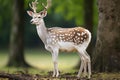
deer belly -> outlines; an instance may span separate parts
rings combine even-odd
[[[57,43],[59,44],[59,50],[63,52],[72,52],[76,51],[74,44],[70,42],[61,42]]]

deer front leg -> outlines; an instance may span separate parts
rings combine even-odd
[[[53,73],[53,77],[58,77],[59,76],[58,65],[58,53],[59,55],[58,50],[53,50],[52,56],[54,67]]]

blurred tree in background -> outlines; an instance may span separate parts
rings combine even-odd
[[[13,1],[12,5],[13,3],[12,10],[12,24],[10,38],[10,50],[8,64],[7,64],[8,66],[23,67],[28,67],[28,65],[25,61],[24,54],[24,23],[23,25],[24,19],[24,0],[13,0]]]

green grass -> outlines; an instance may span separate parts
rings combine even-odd
[[[50,53],[46,51],[38,49],[29,49],[25,50],[25,58],[28,63],[33,66],[37,68],[42,71],[49,71],[53,70],[53,66],[52,57]],[[73,67],[76,66],[76,65],[79,61],[80,58],[79,57],[76,53],[60,53],[58,59],[59,70],[61,71],[65,71],[68,72],[72,70],[74,71]],[[7,64],[8,58],[8,51],[4,50],[3,50],[1,51],[0,52],[0,62],[1,60],[0,65],[0,71],[2,68],[2,70],[6,69],[6,68],[3,67]],[[13,70],[12,67],[10,70]],[[8,67],[7,69],[8,71],[9,69]],[[19,71],[18,67],[16,70],[18,69]]]
[[[49,70],[53,69],[53,66],[52,57],[50,53],[46,51],[36,50],[32,51],[34,50],[27,50],[25,56],[26,54],[26,61],[30,64],[34,66],[43,70]],[[68,53],[60,53],[58,59],[58,63],[60,71],[61,70],[67,70],[71,69],[77,64],[79,60],[79,56],[75,53],[70,53],[72,54]]]
[[[8,53],[7,55],[8,51],[6,50],[0,50],[0,67],[4,67],[6,64],[8,60]]]

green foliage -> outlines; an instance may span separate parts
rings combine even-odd
[[[54,0],[53,4],[53,8],[54,6],[55,8],[54,12],[57,13],[62,14],[66,20],[75,20],[76,24],[78,25],[82,25],[83,23],[83,6],[82,8],[83,4],[83,0],[63,0],[65,1],[60,0],[58,1]]]
[[[46,18],[45,16],[45,20],[46,26],[61,26],[59,27],[63,26],[67,27],[84,25],[84,12],[83,5],[84,7],[83,1],[85,0],[52,0],[52,4],[51,8],[48,9],[48,14]],[[13,11],[12,13],[12,8],[13,0],[0,0],[0,42],[1,40],[0,44],[2,45],[6,45],[5,46],[9,44],[9,36],[11,27],[12,15]],[[26,11],[32,9],[30,9],[28,4],[32,2],[33,1],[35,0],[24,0],[25,15],[25,19],[23,24],[25,24],[25,45],[30,43],[34,44],[34,45],[38,44],[39,40],[37,39],[39,39],[36,33],[35,27],[29,23],[29,22],[31,18],[31,17],[27,15]],[[96,1],[94,4],[94,30],[96,31],[97,22],[98,20],[98,15],[96,14],[98,14],[97,10]],[[38,7],[37,12],[41,11],[42,9],[43,11],[43,7],[41,5],[42,2],[46,4],[46,0],[38,0],[39,4],[36,6]]]
[[[62,15],[63,18],[68,21],[74,20],[76,25],[84,25],[84,10],[83,5],[84,7],[83,2],[85,0],[63,0],[65,1],[61,0],[52,0],[52,5],[50,9],[49,10],[50,13],[48,13],[52,15],[57,14]],[[93,6],[94,10],[93,14],[94,12],[94,24],[96,27],[97,23],[97,19],[98,21],[97,15],[98,17],[97,12],[96,5],[96,1],[94,1],[94,5]],[[37,7],[38,7],[37,11],[39,11],[43,9],[43,6],[42,8],[41,3],[46,3],[46,0],[38,0],[39,3]],[[25,9],[29,8],[28,7],[28,3],[30,3],[34,0],[25,0]]]
[[[52,0],[52,7],[49,9],[51,14],[53,14],[53,12],[57,14],[59,14],[63,16],[66,20],[70,21],[71,20],[75,20],[76,24],[78,25],[83,24],[83,0],[63,0],[65,1],[59,0]],[[40,5],[43,1],[43,3],[46,3],[46,0],[38,0],[39,2],[37,11],[39,11],[43,9],[44,8]],[[25,0],[25,8],[27,8],[28,7],[28,3],[30,3],[34,0]]]

